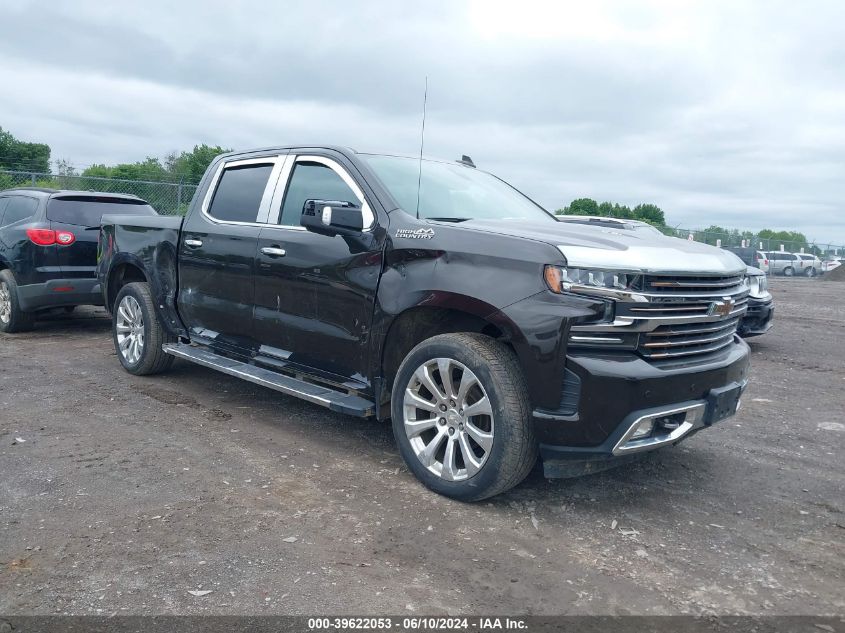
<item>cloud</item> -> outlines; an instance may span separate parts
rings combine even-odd
[[[396,3],[392,2],[227,3],[55,3],[48,12],[35,2],[19,1],[6,8],[0,28],[0,79],[7,88],[0,106],[0,124],[18,136],[51,143],[54,155],[81,164],[135,160],[204,142],[244,148],[301,140],[412,154],[417,151],[424,76],[430,81],[426,152],[451,158],[465,153],[553,209],[580,195],[629,203],[653,201],[665,209],[671,222],[688,226],[724,225],[745,228],[796,228],[813,237],[845,243],[844,185],[841,174],[845,143],[845,80],[845,41],[838,34],[845,17],[844,3],[819,1],[810,12],[794,2],[665,2],[517,3],[486,0],[477,2]]]

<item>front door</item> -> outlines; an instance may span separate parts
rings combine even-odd
[[[258,236],[266,219],[272,196],[284,157],[274,156],[221,163],[200,207],[195,208],[184,224],[179,247],[179,308],[194,340],[211,345],[217,352],[249,357],[256,346],[253,331],[254,271]]]
[[[293,158],[277,224],[263,229],[259,237],[256,261],[255,323],[254,332],[264,354],[328,374],[356,389],[368,385],[367,362],[374,303],[382,262],[382,244],[374,237],[374,218],[360,187],[339,162],[326,157],[301,155]],[[305,201],[310,199],[349,202],[362,207],[371,226],[359,237],[323,236],[306,231],[299,223]]]

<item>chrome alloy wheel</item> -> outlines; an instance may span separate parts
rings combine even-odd
[[[0,322],[8,324],[11,320],[11,311],[12,307],[11,302],[11,295],[10,290],[6,282],[0,282]]]
[[[428,360],[414,372],[405,391],[403,406],[404,416],[404,428],[412,449],[420,461],[429,471],[447,481],[463,481],[477,474],[488,458],[493,446],[494,419],[490,401],[484,388],[475,374],[460,362],[445,357]]]
[[[116,331],[119,350],[124,359],[130,364],[134,364],[138,362],[142,354],[144,345],[144,320],[140,305],[134,297],[128,295],[123,298],[118,307],[116,318]]]

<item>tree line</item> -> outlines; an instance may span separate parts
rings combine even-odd
[[[36,185],[41,187],[131,194],[147,200],[159,213],[172,214],[184,213],[200,180],[211,162],[220,154],[231,151],[220,146],[196,145],[191,151],[171,152],[162,158],[150,157],[132,163],[96,164],[79,169],[66,160],[57,160],[51,163],[51,149],[48,144],[20,141],[9,132],[0,128],[0,190],[18,186]],[[31,172],[34,176],[24,176],[1,173],[5,171]]]
[[[148,157],[139,161],[112,165],[95,164],[78,171],[69,161],[55,160],[55,171],[51,171],[51,149],[48,144],[24,141],[18,139],[0,126],[0,170],[34,172],[46,175],[36,180],[39,186],[132,193],[147,200],[162,213],[184,212],[193,189],[215,157],[230,150],[220,146],[196,145],[189,151],[171,152],[162,158]],[[650,203],[639,204],[631,208],[626,205],[607,201],[600,203],[590,198],[578,198],[554,212],[558,214],[601,216],[645,221],[669,235],[686,238],[689,232],[668,226],[664,211],[657,205]],[[740,246],[744,240],[756,248],[760,240],[768,241],[767,249],[776,250],[785,243],[787,250],[812,249],[803,233],[765,229],[755,233],[747,230],[731,229],[712,225],[706,229],[695,233],[695,240],[715,245],[719,239],[722,246]],[[0,173],[0,190],[22,184],[6,174]],[[187,191],[182,191],[177,185],[188,185]],[[162,187],[161,183],[170,183],[173,187]],[[116,181],[135,181],[132,185]]]
[[[96,164],[88,166],[81,170],[76,169],[70,162],[63,160],[55,160],[55,173],[51,168],[51,148],[47,144],[22,141],[16,138],[8,131],[0,127],[0,170],[34,172],[46,175],[76,177],[115,178],[131,180],[147,180],[159,182],[180,182],[191,185],[197,184],[214,158],[220,154],[231,151],[220,146],[196,145],[191,151],[171,152],[162,158],[148,157],[140,161],[112,165]]]
[[[711,225],[705,229],[693,231],[693,237],[696,241],[724,247],[741,247],[744,243],[747,247],[758,248],[763,244],[762,250],[779,250],[782,244],[787,251],[798,251],[802,248],[809,253],[822,254],[822,250],[810,242],[803,233],[795,231],[763,229],[755,232],[748,230],[732,229],[715,225]],[[626,205],[607,201],[599,203],[591,198],[577,198],[564,207],[556,210],[555,214],[564,215],[600,216],[644,221],[661,230],[664,234],[681,238],[688,238],[690,231],[668,226],[663,210],[655,204],[649,203],[639,204],[632,208]]]
[[[637,205],[632,209],[627,206],[609,202],[598,203],[594,200],[589,198],[577,198],[564,208],[554,211],[559,215],[569,215],[600,216],[639,220],[647,222],[658,227],[665,226],[666,222],[664,212],[657,205],[649,203]]]

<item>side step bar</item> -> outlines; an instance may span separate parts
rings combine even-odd
[[[362,417],[374,416],[375,408],[374,403],[359,396],[338,391],[314,384],[216,354],[205,348],[180,343],[164,344],[162,349],[166,353],[195,363],[275,390],[325,407],[337,412]]]

